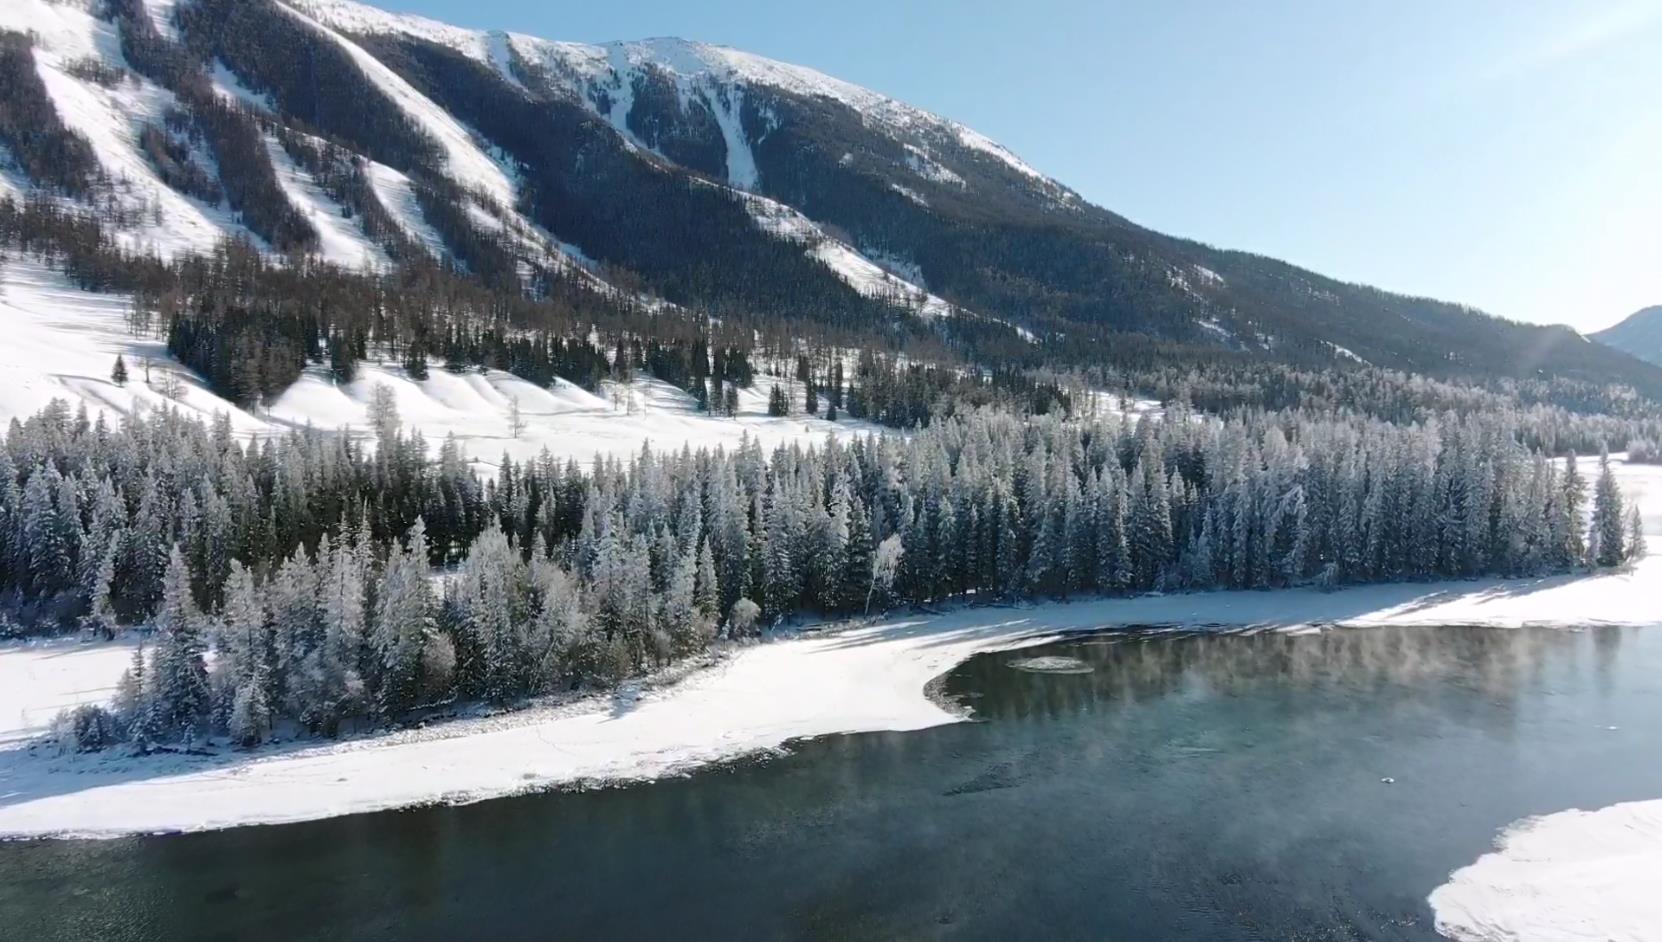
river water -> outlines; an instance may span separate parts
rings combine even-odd
[[[1425,897],[1453,871],[1490,849],[1498,829],[1523,816],[1662,795],[1662,632],[1606,628],[1574,631],[1450,628],[1355,629],[1304,635],[1110,634],[969,660],[942,680],[941,695],[971,707],[978,721],[914,733],[837,736],[793,745],[786,756],[737,762],[658,783],[193,835],[103,841],[0,843],[0,937],[8,939],[819,939],[1437,939]]]

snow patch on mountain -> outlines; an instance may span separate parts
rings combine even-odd
[[[233,104],[243,105],[263,114],[274,114],[279,110],[269,96],[249,88],[234,72],[221,61],[216,58],[212,63],[209,75],[213,89],[221,98]]]
[[[204,420],[222,412],[231,417],[234,430],[248,435],[268,430],[267,424],[215,395],[198,377],[167,354],[165,341],[150,334],[134,336],[127,323],[132,301],[128,295],[91,293],[75,288],[64,275],[28,258],[0,263],[0,323],[5,324],[5,342],[0,344],[0,422],[26,418],[45,408],[54,399],[65,400],[72,408],[87,407],[93,414],[103,411],[111,421],[160,409],[175,409]],[[117,357],[123,357],[130,377],[124,387],[109,379]]]
[[[295,0],[286,8],[293,15],[314,26],[343,49],[372,83],[441,146],[450,175],[465,188],[477,190],[506,210],[516,205],[516,189],[503,167],[486,152],[477,135],[340,31],[356,20],[344,16],[363,14],[365,25],[348,30],[354,32],[385,31],[368,26],[392,21],[407,26],[415,24],[425,31],[423,39],[439,27],[444,28],[435,34],[449,36],[454,29],[424,18],[395,16],[353,3]],[[455,29],[456,35],[468,34],[482,40],[483,35]],[[310,9],[321,11],[315,19],[301,11]],[[488,58],[488,52],[481,46],[476,55]]]
[[[889,185],[891,190],[900,194],[920,206],[927,207],[929,206],[927,199],[913,189],[904,186],[900,184],[891,182]]]
[[[380,204],[406,234],[424,247],[435,259],[442,259],[447,253],[443,237],[426,221],[410,180],[406,175],[384,164],[365,160],[365,174]]]
[[[737,87],[701,89],[702,95],[715,117],[724,141],[729,184],[741,190],[752,191],[759,189],[760,177],[756,162],[742,125],[743,90]]]
[[[738,415],[724,418],[700,411],[690,393],[645,375],[595,394],[560,379],[544,388],[500,370],[446,371],[434,365],[426,380],[413,380],[398,364],[363,362],[352,383],[337,383],[326,368],[314,367],[258,413],[248,412],[215,395],[196,374],[168,355],[164,338],[130,332],[131,295],[80,291],[62,274],[35,261],[15,258],[0,265],[0,323],[6,326],[6,342],[0,345],[0,424],[34,415],[56,398],[110,420],[173,408],[198,419],[228,414],[234,433],[243,438],[266,437],[302,427],[345,433],[370,446],[373,440],[367,405],[377,384],[393,390],[403,424],[420,430],[432,448],[452,434],[473,466],[490,477],[504,452],[518,462],[535,458],[546,448],[554,457],[587,463],[597,456],[628,457],[649,443],[654,449],[737,447],[751,439],[770,451],[776,445],[874,432],[877,427],[860,421],[768,416],[768,389],[778,383],[800,407],[805,394],[799,382],[758,373],[753,388],[738,390]],[[516,438],[509,427],[508,410],[518,398],[527,428]],[[117,356],[124,358],[130,378],[124,387],[109,379]]]
[[[0,27],[36,34],[35,54],[38,72],[65,126],[87,137],[109,181],[108,190],[94,195],[99,202],[109,201],[123,211],[122,225],[112,227],[118,240],[130,250],[156,253],[164,257],[208,252],[241,227],[232,213],[182,195],[160,180],[138,144],[139,133],[145,123],[162,124],[164,113],[176,104],[173,94],[133,74],[111,88],[70,75],[64,67],[76,59],[95,57],[107,63],[122,63],[116,27],[77,7],[36,0],[9,0],[0,6]]]
[[[915,145],[908,143],[903,145],[907,153],[906,161],[909,168],[921,177],[929,181],[956,186],[961,188],[966,184],[961,176],[938,162],[923,149]]]
[[[170,41],[178,42],[183,39],[176,22],[175,11],[182,0],[142,0],[142,4],[158,34]]]
[[[1332,351],[1336,358],[1349,360],[1358,364],[1368,365],[1368,361],[1363,358],[1350,349],[1326,340],[1320,342]]]
[[[941,317],[952,313],[953,306],[919,286],[892,274],[848,244],[832,237],[818,225],[793,208],[764,197],[748,195],[745,202],[759,229],[783,239],[803,244],[807,253],[825,264],[843,280],[867,297],[889,299],[906,305],[919,315],[928,318]]]
[[[524,89],[515,72],[513,54],[510,40],[507,33],[500,31],[491,31],[486,36],[486,61],[507,81],[514,86]]]
[[[481,62],[490,62],[490,37],[483,31],[458,27],[420,15],[395,13],[348,0],[280,0],[287,6],[319,24],[346,35],[403,35],[453,49]]]
[[[275,138],[267,134],[264,141],[280,186],[294,208],[311,223],[319,238],[317,253],[324,260],[347,268],[380,270],[390,268],[392,263],[383,250],[367,238],[361,228],[349,219],[342,206],[328,195],[309,172],[299,166]]]

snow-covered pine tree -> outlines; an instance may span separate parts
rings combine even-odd
[[[1622,505],[1622,499],[1607,453],[1600,455],[1600,473],[1596,484],[1588,544],[1589,560],[1595,566],[1607,568],[1619,565],[1626,555],[1627,528]]]
[[[174,546],[164,575],[162,604],[154,620],[156,645],[153,665],[155,700],[163,731],[181,731],[193,727],[206,716],[209,705],[209,690],[200,618],[191,595],[189,572],[179,548]]]

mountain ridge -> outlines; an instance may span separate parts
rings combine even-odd
[[[720,45],[672,37],[589,45],[455,26],[342,0],[114,0],[106,17],[38,0],[24,0],[0,14],[0,25],[35,35],[48,95],[75,132],[97,137],[105,174],[136,182],[110,197],[138,216],[159,200],[158,225],[124,228],[129,245],[202,252],[212,238],[246,231],[276,251],[326,252],[319,240],[350,241],[330,219],[365,220],[383,215],[437,258],[499,285],[537,291],[551,279],[573,279],[656,308],[798,320],[858,332],[944,332],[948,344],[1013,361],[1099,362],[1104,350],[1135,357],[1146,339],[1212,356],[1244,355],[1309,366],[1362,364],[1434,375],[1619,382],[1662,396],[1662,370],[1587,341],[1567,328],[1517,324],[1459,305],[1344,282],[1265,256],[1162,234],[1095,205],[971,127],[821,72]],[[152,173],[156,150],[144,143],[180,109],[201,111],[158,75],[205,70],[217,97],[249,111],[273,158],[275,184],[245,184],[278,205],[260,214],[179,199],[174,184]],[[87,59],[131,73],[113,89],[72,74]],[[180,61],[148,75],[135,56],[135,34],[149,30],[153,56]],[[366,196],[324,184],[361,166]],[[303,166],[288,166],[298,136],[323,149]],[[205,175],[242,171],[200,160]],[[338,257],[376,257],[359,245]],[[193,131],[175,135],[185,153]]]
[[[1611,327],[1589,334],[1590,338],[1602,344],[1653,364],[1662,365],[1662,305],[1653,305],[1641,309]]]

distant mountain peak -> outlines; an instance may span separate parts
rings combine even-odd
[[[1655,305],[1641,309],[1610,328],[1590,334],[1591,338],[1605,345],[1662,366],[1662,305]]]

